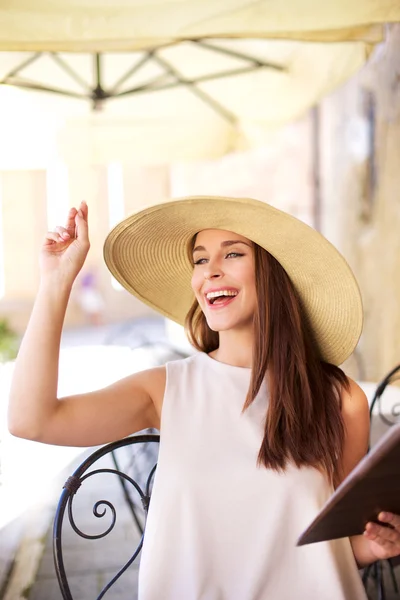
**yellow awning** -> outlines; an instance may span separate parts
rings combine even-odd
[[[272,38],[334,42],[348,40],[363,40],[367,42],[375,42],[381,38],[380,24],[400,21],[400,0],[261,0],[257,2],[245,0],[84,0],[7,0],[0,9],[0,50],[74,51],[99,51],[104,52],[143,49],[177,40],[209,37]]]
[[[0,144],[0,166],[19,162],[22,147],[26,155],[24,164],[35,164],[38,154],[36,142],[29,152],[28,131],[48,131],[48,155],[56,151],[68,162],[106,162],[118,160],[154,163],[191,159],[215,158],[230,151],[263,145],[272,130],[304,114],[306,110],[343,83],[362,67],[376,44],[384,40],[385,24],[400,21],[400,0],[202,0],[34,0],[8,0],[0,9],[0,77],[0,82],[43,90],[39,92],[15,90],[0,85],[0,126],[2,133]],[[102,93],[115,93],[116,97],[105,101],[101,111],[93,112],[90,98],[96,86],[99,72]],[[93,66],[93,53],[100,53],[97,72]],[[15,158],[11,156],[8,134],[16,151]],[[50,95],[45,88],[55,88],[59,93]]]

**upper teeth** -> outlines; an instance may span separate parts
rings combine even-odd
[[[210,292],[206,294],[207,299],[209,299],[217,297],[224,295],[225,296],[235,296],[239,293],[238,292],[229,290],[222,290],[220,291]]]

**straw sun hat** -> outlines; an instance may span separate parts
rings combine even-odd
[[[353,352],[361,333],[363,316],[360,292],[353,274],[342,255],[320,234],[299,220],[263,202],[251,199],[203,196],[195,196],[178,199],[150,206],[132,214],[114,227],[105,240],[104,256],[107,267],[121,285],[153,309],[176,322],[182,324],[194,298],[190,283],[192,270],[189,254],[189,245],[194,235],[202,229],[220,229],[235,232],[253,241],[271,253],[285,269],[296,289],[317,342],[322,358],[328,362],[339,365]]]

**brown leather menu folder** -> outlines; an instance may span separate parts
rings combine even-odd
[[[387,432],[361,461],[338,487],[317,516],[299,538],[297,544],[299,546],[315,542],[362,534],[368,521],[377,521],[378,512],[385,511],[400,514],[400,424],[395,424]]]

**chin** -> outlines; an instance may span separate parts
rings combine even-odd
[[[216,332],[220,332],[229,330],[234,328],[241,324],[237,322],[232,320],[230,321],[225,321],[221,319],[220,320],[216,319],[212,319],[208,320],[207,318],[207,323],[209,328],[213,331]]]

